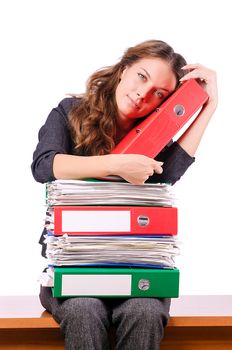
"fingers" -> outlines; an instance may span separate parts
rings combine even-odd
[[[151,175],[152,177],[155,173],[158,174],[162,174],[163,171],[162,164],[163,166],[163,162],[152,160],[154,159],[149,159],[152,161],[151,166],[149,166],[145,172],[141,176],[139,180],[138,178],[134,184],[143,184],[148,180]]]
[[[155,161],[153,169],[153,173],[160,174],[163,172],[163,167],[162,169],[163,162],[157,161]]]
[[[187,70],[191,70],[199,67],[203,67],[204,66],[199,63],[194,63],[196,64],[187,64],[180,69]]]
[[[163,172],[163,167],[162,169],[163,162],[158,161],[151,159],[149,159],[153,162],[150,164],[149,165],[146,170],[146,174],[144,174],[148,177],[147,178],[153,175],[155,174],[153,173],[160,174]]]
[[[151,171],[150,171],[145,175],[143,177],[141,184],[144,184],[149,178],[149,177],[154,175],[155,174],[162,174],[163,170],[162,166],[163,164],[163,162],[153,161],[156,163],[154,163]]]
[[[187,73],[180,79],[180,83],[190,79],[196,79],[205,90],[208,94],[209,98],[205,104],[213,110],[215,110],[217,106],[218,101],[217,80],[217,76],[216,72],[198,63],[194,64],[187,64],[186,66],[182,67],[182,69],[187,71]]]
[[[211,80],[216,78],[216,72],[198,63],[194,64],[188,64],[185,66],[181,68],[184,70],[188,70],[189,72],[184,75],[180,80],[182,82],[189,79],[199,79],[202,81],[207,83],[208,82]]]
[[[114,158],[120,160],[118,168],[113,173],[113,175],[117,175],[122,177],[127,181],[133,184],[142,184],[151,176],[155,174],[153,173],[160,174],[163,172],[162,166],[164,162],[157,161],[153,159],[143,155],[131,154],[126,154],[124,155],[114,155]],[[116,163],[118,162],[113,162]]]

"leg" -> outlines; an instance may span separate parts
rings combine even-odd
[[[112,313],[112,323],[117,327],[116,336],[116,350],[158,350],[160,347],[160,343],[162,339],[165,327],[167,323],[169,315],[170,299],[144,298],[132,298],[116,303]]]
[[[63,299],[52,298],[51,289],[46,287],[41,287],[40,298],[42,304],[54,317],[60,324],[61,330],[64,335],[65,341],[65,350],[108,350],[109,348],[108,332],[110,324],[110,313],[102,299],[92,298],[77,298]]]

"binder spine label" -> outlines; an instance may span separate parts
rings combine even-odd
[[[65,232],[109,232],[109,226],[111,230],[115,232],[130,232],[131,228],[131,218],[130,211],[119,211],[121,210],[113,211],[108,211],[104,210],[92,211],[85,210],[87,211],[68,210],[70,211],[62,211],[62,231]]]
[[[109,275],[111,274],[103,275],[93,275],[89,274],[87,275],[79,274],[73,275],[62,275],[62,296],[78,295],[87,296],[109,296],[107,295],[116,296],[130,296],[131,294],[132,275]]]

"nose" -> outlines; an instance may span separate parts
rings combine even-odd
[[[148,98],[149,95],[151,90],[150,87],[146,86],[148,87],[143,86],[145,87],[140,87],[140,88],[137,92],[138,99],[139,99],[143,100]]]

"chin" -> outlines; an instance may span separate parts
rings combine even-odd
[[[135,114],[131,114],[127,115],[127,118],[130,119],[135,119],[133,120],[139,119],[143,117],[144,116],[139,114],[133,113]]]

